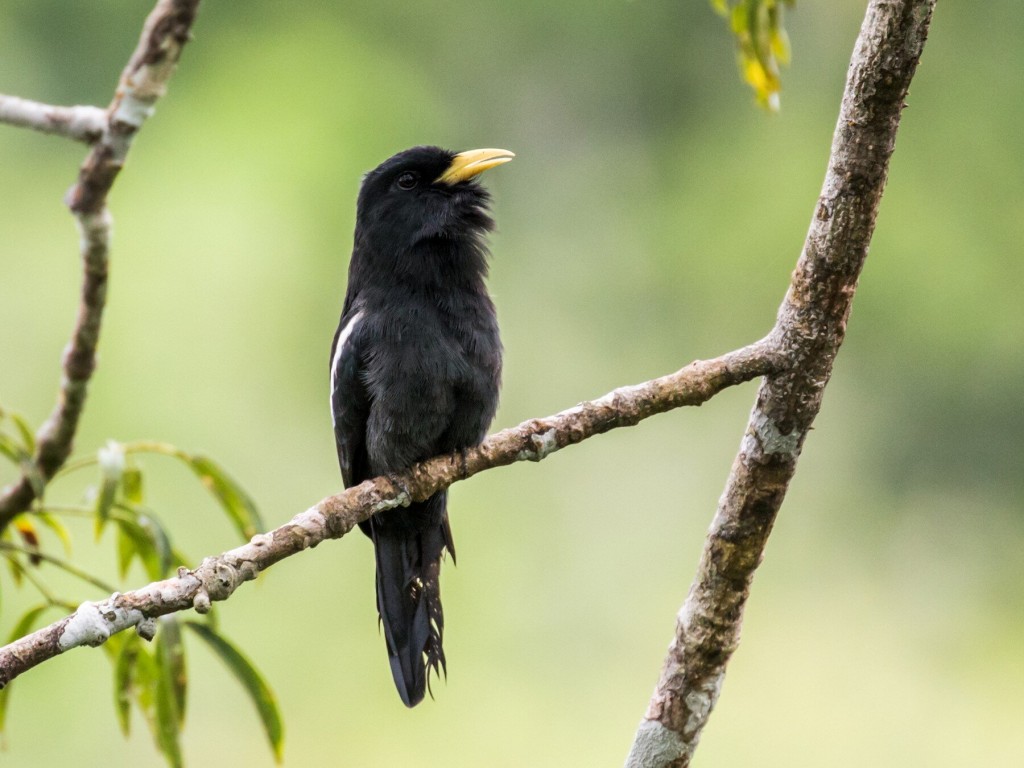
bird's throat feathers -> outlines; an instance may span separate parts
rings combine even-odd
[[[382,282],[401,282],[423,287],[481,287],[487,275],[489,254],[485,235],[495,227],[488,211],[489,195],[481,186],[467,184],[446,198],[397,215],[393,211],[382,217],[374,210],[360,219],[350,266],[350,284],[365,285]]]

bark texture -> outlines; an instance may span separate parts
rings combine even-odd
[[[485,470],[523,460],[540,461],[560,449],[615,428],[634,425],[646,418],[681,406],[700,405],[725,388],[779,370],[783,361],[767,339],[710,361],[696,361],[677,372],[642,384],[617,389],[598,399],[586,402],[546,418],[534,419],[488,437],[480,446],[457,454],[436,457],[390,477],[371,480],[323,500],[273,531],[255,536],[249,543],[204,561],[193,571],[182,569],[176,578],[156,582],[131,592],[113,595],[104,601],[83,603],[75,613],[0,649],[0,688],[35,665],[74,647],[100,645],[112,634],[134,626],[144,637],[152,637],[152,618],[192,608],[200,612],[208,611],[212,601],[226,600],[237,588],[273,564],[331,538],[339,538],[375,513],[425,499],[456,482]]]
[[[925,42],[935,0],[871,0],[852,57],[825,180],[792,281],[771,336],[787,362],[785,370],[766,377],[758,393],[741,446],[709,530],[695,580],[677,619],[676,631],[656,687],[626,763],[629,768],[687,767],[721,689],[727,662],[738,644],[743,612],[749,588],[811,425],[819,410],[846,327],[858,278],[866,257],[907,92]]]
[[[194,20],[199,0],[159,0],[145,22],[140,41],[122,74],[113,100],[106,113],[94,107],[55,107],[0,95],[0,121],[92,142],[93,146],[80,170],[78,180],[68,193],[67,202],[75,216],[80,231],[83,274],[80,304],[75,326],[63,357],[61,385],[55,407],[36,435],[36,450],[31,462],[19,479],[0,490],[0,531],[17,515],[27,509],[69,457],[94,368],[106,295],[111,218],[106,206],[107,195],[126,158],[135,134],[153,111],[156,101],[164,94]]]

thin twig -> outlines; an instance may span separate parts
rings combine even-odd
[[[653,415],[684,406],[702,404],[723,389],[780,370],[784,361],[768,339],[708,361],[697,361],[672,374],[641,384],[622,388],[549,417],[526,422],[488,437],[481,445],[458,454],[435,457],[394,476],[367,481],[340,494],[326,498],[277,529],[254,537],[249,543],[202,562],[196,570],[179,569],[179,575],[97,603],[85,603],[73,614],[0,649],[0,687],[34,666],[73,647],[102,644],[109,636],[150,618],[192,608],[206,613],[212,601],[226,600],[238,587],[275,563],[332,538],[339,538],[375,513],[425,499],[456,482],[489,469],[525,460],[540,461],[558,450],[619,427],[632,426]]]
[[[0,123],[29,128],[45,133],[52,134],[91,144],[98,142],[107,126],[107,111],[93,106],[77,106],[67,107],[50,105],[0,93]]]

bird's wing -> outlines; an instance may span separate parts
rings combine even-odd
[[[334,338],[331,350],[330,369],[330,402],[338,455],[343,481],[347,487],[367,479],[368,465],[365,443],[366,426],[370,408],[369,396],[363,381],[363,356],[361,352],[361,323],[364,313],[356,306],[346,309]]]

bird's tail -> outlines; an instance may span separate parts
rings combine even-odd
[[[403,702],[410,708],[420,702],[429,686],[429,673],[447,672],[442,643],[444,625],[439,586],[440,561],[445,547],[455,556],[446,514],[446,494],[440,493],[425,502],[379,514],[372,519],[371,532],[375,548],[377,603],[386,641],[393,678]]]

